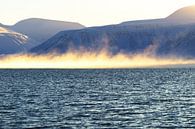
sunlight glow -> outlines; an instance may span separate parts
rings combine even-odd
[[[77,68],[82,69],[86,68],[88,69],[97,68],[95,69],[108,68],[140,68],[161,67],[169,67],[177,65],[191,65],[195,66],[195,60],[189,60],[181,58],[175,57],[158,57],[147,54],[146,53],[130,55],[122,54],[120,53],[114,56],[110,55],[107,51],[102,51],[97,53],[91,52],[69,52],[65,54],[61,55],[54,54],[40,55],[36,55],[20,54],[7,56],[0,59],[0,68],[23,68],[21,69],[30,68],[47,68],[68,69],[73,69]]]
[[[20,20],[33,17],[38,18],[43,18],[56,20],[69,21],[78,22],[87,26],[94,26],[101,25],[114,24],[130,20],[162,18],[166,17],[178,9],[187,6],[195,4],[195,0],[0,0],[1,4],[0,5],[1,11],[0,20],[5,24],[13,24]]]

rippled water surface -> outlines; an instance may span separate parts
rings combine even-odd
[[[122,70],[0,70],[0,128],[83,128],[130,128],[134,129],[138,128],[195,128],[195,69],[132,69],[128,70],[124,69]]]

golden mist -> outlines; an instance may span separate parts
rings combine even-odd
[[[60,55],[55,53],[42,55],[24,54],[20,54],[5,56],[0,58],[0,68],[3,69],[11,68],[16,69],[26,69],[30,68],[35,69],[41,68],[48,69],[90,69],[117,68],[142,68],[159,67],[163,67],[179,65],[194,65],[195,67],[195,60],[186,59],[175,57],[158,57],[145,53],[129,55],[120,53],[113,56],[106,51],[103,50],[99,52],[91,52],[81,51],[77,52],[73,51],[70,51],[65,54]]]

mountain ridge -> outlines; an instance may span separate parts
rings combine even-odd
[[[38,46],[37,42],[25,35],[17,32],[15,32],[6,28],[0,27],[0,54],[13,54],[22,52],[26,52],[33,47],[35,47],[37,44]]]
[[[26,19],[18,22],[15,24],[10,26],[6,25],[4,25],[0,23],[0,54],[8,54],[23,53],[28,52],[28,50],[40,44],[54,35],[60,31],[64,29],[79,29],[84,27],[84,26],[78,23],[72,22],[66,22],[54,20],[50,20],[37,18],[29,18],[31,19]],[[28,24],[25,23],[27,22]]]
[[[132,21],[128,21],[120,23],[122,25],[136,25],[134,24],[138,25],[141,24],[139,25],[148,24],[160,24],[167,25],[165,24],[169,25],[182,24],[186,24],[195,23],[195,5],[190,6],[184,7],[182,8],[177,10],[170,15],[164,18],[154,19],[138,20]]]
[[[195,20],[192,22],[190,19],[189,22],[176,20],[170,19],[172,20],[165,20],[171,18],[168,17],[164,19],[157,19],[146,21],[138,21],[140,22],[132,21],[128,22],[120,24],[112,25],[97,27],[91,27],[78,30],[62,31],[57,34],[45,42],[38,46],[30,50],[30,52],[37,53],[48,53],[53,51],[57,51],[61,53],[67,52],[70,47],[75,49],[84,48],[87,50],[91,50],[93,51],[98,50],[104,47],[104,43],[109,45],[109,49],[113,54],[118,52],[133,53],[142,52],[149,46],[157,42],[158,46],[156,53],[158,55],[172,54],[176,54],[182,56],[187,56],[191,57],[191,56],[195,57],[195,46],[194,42],[187,40],[188,34],[195,32]],[[185,45],[180,45],[183,43],[179,42],[183,39],[187,39]],[[102,39],[106,39],[110,43],[105,43]],[[180,54],[183,48],[185,52],[185,53]],[[174,14],[169,16],[175,16]]]
[[[12,26],[8,27],[11,29],[18,32],[25,34],[34,39],[38,41],[39,42],[43,42],[45,41],[57,33],[63,30],[72,30],[85,28],[85,26],[84,26],[79,23],[73,22],[67,22],[55,20],[51,20],[39,18],[28,18],[30,19],[25,19],[18,22]]]

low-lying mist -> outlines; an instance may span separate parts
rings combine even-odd
[[[195,65],[195,59],[187,59],[179,57],[173,56],[165,56],[161,57],[157,56],[151,52],[149,48],[142,53],[134,54],[127,54],[119,53],[114,55],[110,54],[107,50],[103,50],[96,52],[90,52],[81,50],[79,51],[75,51],[71,50],[64,54],[60,54],[54,53],[38,55],[36,54],[19,54],[3,56],[0,59],[0,68],[3,69],[26,69],[30,68],[35,69],[41,68],[48,69],[92,69],[115,68],[147,68],[180,67],[194,67]]]

